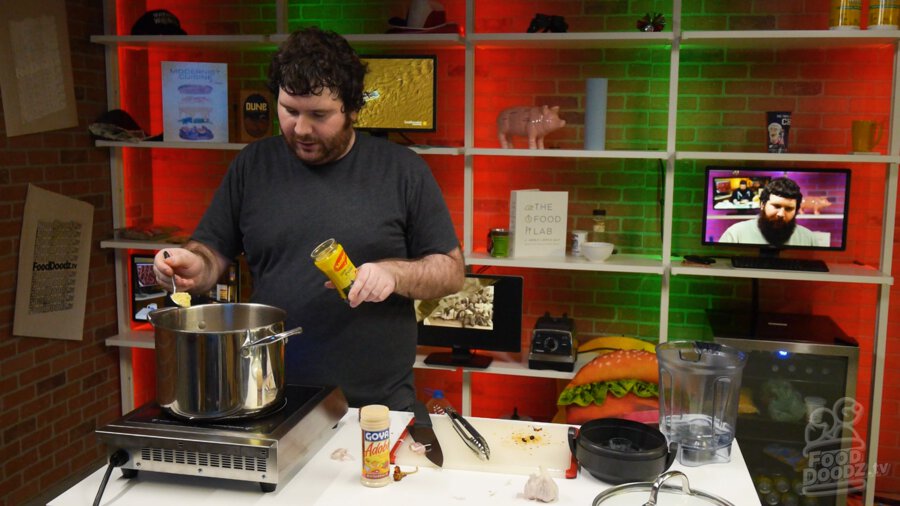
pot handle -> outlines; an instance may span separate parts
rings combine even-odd
[[[241,347],[242,351],[251,348],[271,344],[285,339],[290,336],[302,333],[302,327],[297,327],[290,330],[284,331],[280,333],[265,337],[254,342],[249,342],[249,329],[247,333],[247,340]]]
[[[579,431],[577,427],[570,426],[567,432],[568,438],[568,442],[571,453],[574,457],[576,454],[576,441]]]
[[[147,317],[151,324],[155,325],[154,318],[158,318],[164,314],[170,312],[174,311],[178,309],[177,307],[165,307],[159,308],[154,310],[147,314]]]

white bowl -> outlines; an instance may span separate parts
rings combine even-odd
[[[589,260],[597,262],[605,261],[612,253],[614,249],[614,244],[606,242],[585,242],[580,245],[582,255]]]

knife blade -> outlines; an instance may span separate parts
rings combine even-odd
[[[414,423],[409,428],[410,434],[416,442],[424,445],[426,450],[425,455],[428,459],[439,467],[443,466],[443,455],[440,444],[433,429],[431,419],[427,409],[424,404],[416,400],[413,407],[414,417]]]

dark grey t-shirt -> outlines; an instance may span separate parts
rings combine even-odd
[[[332,237],[342,244],[354,265],[387,258],[416,258],[432,253],[448,253],[460,244],[439,188],[426,163],[410,149],[357,132],[355,145],[343,159],[321,166],[308,166],[299,160],[279,135],[245,146],[232,163],[192,238],[231,258],[245,251],[253,283],[252,301],[287,310],[286,328],[303,327],[303,333],[288,339],[286,362],[288,384],[340,385],[353,407],[379,402],[397,410],[410,407],[414,398],[412,368],[415,358],[416,324],[411,300],[395,295],[380,303],[366,303],[351,309],[335,291],[324,288],[325,275],[315,267],[309,253],[321,242]]]

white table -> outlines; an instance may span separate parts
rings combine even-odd
[[[132,479],[122,478],[120,469],[114,470],[103,495],[101,505],[158,506],[181,504],[220,506],[239,505],[324,505],[389,504],[404,506],[419,504],[457,506],[464,504],[544,504],[525,500],[522,493],[529,476],[444,469],[421,468],[419,472],[382,488],[368,488],[359,483],[361,441],[356,409],[351,409],[341,421],[335,434],[311,460],[286,483],[280,483],[274,493],[262,493],[256,483],[145,472]],[[730,463],[690,467],[681,466],[676,460],[671,469],[683,471],[689,478],[692,487],[721,496],[740,506],[761,505],[739,448],[735,442]],[[610,486],[583,472],[575,479],[555,479],[559,489],[559,497],[555,505],[590,505],[597,494]],[[106,470],[104,466],[50,502],[54,506],[71,505],[84,506],[92,503]],[[411,413],[392,412],[391,434],[394,442],[411,418]],[[338,448],[346,448],[354,458],[350,461],[332,460],[331,453]]]

